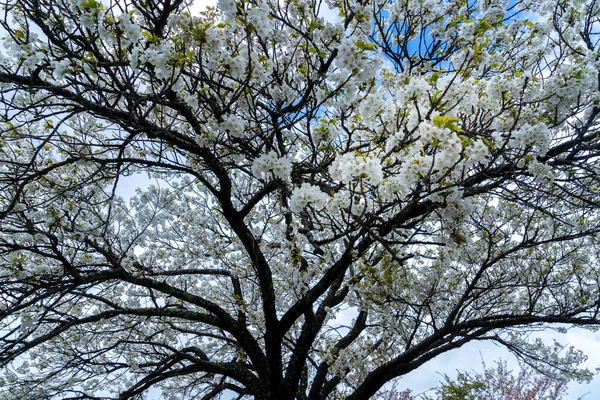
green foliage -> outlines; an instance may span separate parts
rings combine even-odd
[[[477,400],[478,393],[487,387],[483,381],[464,372],[459,372],[455,382],[448,375],[444,375],[445,383],[439,388],[437,393],[440,400]]]

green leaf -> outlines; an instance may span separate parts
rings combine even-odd
[[[460,118],[451,116],[438,116],[433,116],[433,124],[437,127],[443,129],[448,129],[454,132],[464,132],[461,128],[453,123],[461,121]]]
[[[101,3],[96,0],[85,0],[80,4],[83,9],[88,10],[100,10],[104,7]]]
[[[142,35],[145,37],[148,42],[153,43],[157,43],[159,40],[159,38],[154,34],[148,31],[142,31]]]
[[[487,146],[490,151],[493,150],[494,146],[493,142],[489,141],[488,139],[482,138],[482,142]]]
[[[361,51],[371,51],[375,50],[377,46],[376,43],[370,42],[365,42],[361,40],[359,40],[356,42],[357,48]]]

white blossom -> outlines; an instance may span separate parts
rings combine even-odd
[[[310,205],[316,209],[319,209],[323,207],[328,198],[327,194],[321,191],[318,187],[304,182],[300,187],[294,189],[290,198],[290,209],[294,212],[300,212],[309,205]]]
[[[335,179],[345,183],[348,183],[353,180],[358,178],[362,179],[363,178],[368,182],[374,185],[381,183],[383,179],[383,174],[381,162],[377,158],[359,154],[347,153],[336,158],[329,169],[331,176]]]
[[[286,157],[280,157],[273,151],[264,154],[259,157],[253,162],[252,169],[253,174],[258,177],[264,176],[270,172],[277,178],[284,180],[288,180],[290,176],[292,168],[292,162]]]

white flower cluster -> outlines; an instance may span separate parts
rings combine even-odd
[[[70,65],[70,61],[67,59],[62,59],[64,60],[54,62],[53,65],[53,75],[54,79],[59,80],[60,80],[64,79],[67,73],[69,72],[68,69]]]
[[[141,30],[140,26],[135,22],[129,14],[123,14],[119,19],[119,26],[123,33],[123,34],[120,38],[123,47],[127,48],[132,45],[136,44],[140,41],[142,37]]]
[[[318,187],[304,182],[299,188],[295,188],[290,199],[290,209],[294,212],[300,212],[310,204],[317,209],[323,208],[328,198],[327,194],[321,191]]]
[[[383,172],[381,162],[376,158],[360,154],[351,153],[347,153],[336,158],[332,164],[329,170],[330,173],[333,178],[346,184],[355,179],[364,179],[373,185],[379,185],[383,180]]]
[[[537,160],[532,160],[528,165],[528,171],[533,175],[536,180],[540,182],[545,181],[551,181],[555,178],[551,167],[547,164],[538,162]]]
[[[217,4],[222,13],[225,18],[225,21],[232,22],[234,22],[236,17],[237,10],[236,1],[234,0],[218,0]]]
[[[268,13],[265,8],[259,7],[253,7],[247,11],[248,21],[253,25],[256,30],[257,35],[262,39],[267,39],[272,31],[272,25]]]
[[[541,154],[544,155],[548,150],[550,142],[550,133],[548,127],[544,124],[530,125],[529,123],[525,123],[521,128],[513,132],[510,137],[509,144],[511,147],[524,148],[531,146],[536,146]]]
[[[426,97],[427,93],[431,88],[431,85],[426,81],[424,77],[413,76],[405,75],[399,75],[397,78],[399,82],[403,82],[404,84],[398,87],[394,94],[398,104],[403,104],[410,103],[416,99],[421,99]]]
[[[399,176],[394,175],[387,178],[383,181],[379,188],[379,192],[383,199],[387,201],[391,201],[397,198],[402,198],[410,193],[410,187],[408,182],[404,179]]]
[[[352,92],[350,85],[356,85],[374,77],[382,63],[382,58],[379,53],[375,52],[375,49],[365,45],[368,40],[367,36],[362,40],[356,37],[344,37],[341,41],[338,47],[338,52],[335,63],[340,69],[335,73],[331,74],[331,78],[341,83],[348,80],[349,75],[353,76],[349,86],[346,87],[348,94]],[[365,50],[369,48],[372,50]]]
[[[362,119],[367,121],[375,119],[385,104],[383,91],[379,90],[372,94],[365,96],[359,106],[358,110],[359,114]]]
[[[79,22],[83,28],[93,32],[97,30],[97,28],[100,24],[99,23],[99,13],[95,12],[90,12],[88,11],[83,13],[80,17]]]
[[[184,101],[190,108],[195,109],[198,107],[198,97],[196,94],[188,93],[183,93],[183,97],[182,95]]]
[[[292,168],[292,163],[288,158],[282,157],[278,157],[277,153],[273,151],[270,151],[254,160],[252,167],[252,172],[255,177],[262,177],[266,175],[271,171],[275,177],[284,180],[288,180],[290,176]]]
[[[447,224],[447,227],[454,229],[464,220],[472,214],[474,210],[472,199],[463,197],[463,192],[454,186],[445,193],[445,197],[446,207],[440,210],[443,217]]]
[[[36,47],[38,44],[38,35],[33,32],[29,33],[29,41],[26,43],[17,43],[16,41],[6,40],[8,38],[0,36],[0,40],[7,52],[6,56],[0,52],[0,62],[3,66],[10,67],[11,58],[18,59],[24,69],[33,69],[42,62],[43,62],[45,57],[44,52],[37,51]]]
[[[472,146],[468,146],[465,150],[465,152],[468,158],[465,163],[469,166],[469,165],[473,165],[478,163],[483,162],[488,158],[490,154],[488,146],[481,140],[476,140]]]
[[[171,77],[173,73],[173,67],[169,65],[173,57],[173,50],[170,43],[166,42],[162,42],[158,44],[151,43],[147,48],[143,50],[139,47],[135,47],[130,56],[130,61],[132,68],[136,69],[138,65],[147,63],[153,66],[156,77],[160,79],[167,79]]]
[[[227,133],[233,137],[241,138],[245,136],[246,133],[245,130],[246,125],[243,119],[234,114],[229,114],[223,117],[223,121],[219,125],[221,130]]]

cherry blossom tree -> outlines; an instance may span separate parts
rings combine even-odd
[[[600,137],[598,128],[599,4],[594,0],[485,1],[405,0],[220,0],[217,7],[200,11],[184,0],[2,0],[0,80],[0,395],[6,399],[139,399],[156,392],[164,399],[210,399],[223,395],[260,399],[368,399],[383,385],[470,341],[494,340],[546,375],[588,380],[591,373],[578,367],[585,356],[577,350],[542,343],[534,334],[541,329],[599,326]],[[143,178],[152,182],[132,196],[120,197],[121,189]]]
[[[506,361],[500,359],[494,367],[488,367],[484,364],[484,369],[482,373],[459,371],[455,380],[446,375],[444,377],[445,382],[436,388],[435,397],[425,396],[426,400],[432,399],[449,400],[485,400],[492,399],[515,400],[563,400],[567,394],[567,386],[565,382],[553,379],[539,374],[530,367],[525,365],[521,367],[517,374],[513,373],[508,367]]]
[[[508,366],[505,360],[495,361],[495,367],[489,367],[483,362],[483,372],[467,371],[458,370],[455,380],[447,375],[443,375],[444,381],[436,387],[424,393],[414,395],[410,389],[404,390],[399,390],[395,387],[380,390],[370,399],[375,400],[489,400],[493,399],[512,400],[563,400],[567,394],[567,385],[565,381],[557,380],[541,374],[528,365],[520,365],[519,371],[515,374]]]

